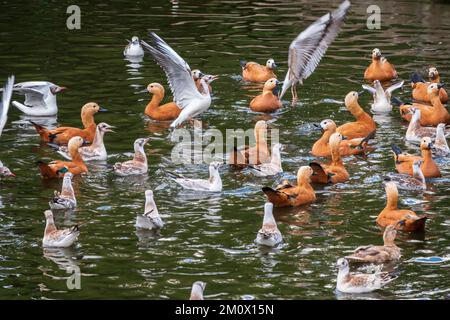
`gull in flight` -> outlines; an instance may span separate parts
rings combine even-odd
[[[297,96],[296,87],[297,83],[302,84],[304,79],[307,79],[314,71],[329,46],[334,40],[340,31],[341,26],[350,7],[350,1],[346,0],[334,11],[330,12],[323,16],[298,35],[289,46],[288,63],[289,68],[285,78],[280,96],[280,100],[289,88],[291,88],[292,98],[292,106],[297,102]]]
[[[211,104],[211,98],[208,84],[202,77],[200,80],[200,90],[198,90],[194,81],[190,67],[166,42],[153,32],[149,34],[151,41],[151,45],[142,40],[141,43],[145,50],[149,51],[156,62],[164,71],[167,77],[176,105],[182,110],[178,117],[171,123],[170,127],[175,128],[183,123],[183,122],[196,116],[207,110]]]

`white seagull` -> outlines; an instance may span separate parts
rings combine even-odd
[[[164,224],[159,214],[154,198],[153,191],[151,190],[146,190],[145,193],[146,200],[145,205],[145,209],[144,214],[137,215],[135,227],[141,229],[145,229],[149,230],[156,229],[161,229],[164,225]]]
[[[150,140],[150,136],[149,138],[139,138],[135,140],[134,145],[134,155],[133,159],[121,163],[119,162],[114,164],[113,168],[115,173],[120,176],[141,175],[146,174],[148,170],[148,164],[146,155],[144,149],[145,144]]]
[[[281,161],[281,153],[282,145],[279,143],[275,143],[272,149],[271,160],[269,163],[263,163],[259,165],[249,165],[249,168],[253,170],[252,172],[256,175],[259,176],[272,176],[277,174],[283,172]]]
[[[127,46],[125,48],[123,54],[128,57],[141,57],[145,54],[143,49],[140,43],[140,39],[136,36],[133,36],[131,41],[127,40],[129,42]]]
[[[172,122],[170,127],[175,128],[183,123],[183,122],[196,116],[207,110],[211,104],[211,98],[208,85],[202,77],[200,81],[201,94],[195,84],[190,67],[170,46],[152,31],[149,35],[151,39],[152,46],[141,40],[143,47],[152,54],[155,61],[159,64],[166,74],[175,102],[182,110],[177,119]]]
[[[387,272],[380,272],[383,265],[379,265],[374,273],[370,274],[350,274],[348,261],[344,258],[340,258],[337,262],[337,265],[339,269],[337,279],[337,290],[344,293],[366,293],[374,291],[379,289],[385,285],[397,278],[391,274]]]
[[[204,292],[206,285],[206,283],[201,281],[196,281],[192,286],[190,298],[190,300],[204,300],[203,292]]]
[[[55,225],[52,211],[46,210],[44,214],[46,218],[46,225],[44,233],[43,241],[43,247],[68,247],[72,245],[77,239],[80,233],[78,225],[69,228],[58,230]]]
[[[11,100],[14,82],[14,75],[8,77],[7,81],[2,90],[2,99],[0,102],[0,137],[6,124],[7,120],[7,116],[10,104],[10,100]],[[13,174],[0,160],[0,177],[3,176],[7,177],[8,176],[15,176],[14,172]]]
[[[184,188],[199,191],[203,191],[218,192],[222,191],[222,181],[219,172],[219,167],[221,166],[221,162],[214,161],[209,164],[209,175],[210,175],[209,179],[192,179],[186,178],[180,175],[168,172],[171,175],[176,176],[172,179]]]
[[[371,111],[375,113],[387,113],[392,111],[391,97],[393,91],[402,87],[405,81],[402,81],[392,85],[385,90],[383,88],[379,80],[375,80],[373,84],[374,87],[364,84],[361,87],[369,92],[373,95],[374,102],[371,106]]]
[[[450,149],[447,143],[445,133],[445,126],[447,126],[443,123],[440,123],[436,128],[436,137],[433,146],[433,151],[435,151],[436,155],[441,156],[446,156],[450,155]]]
[[[49,205],[52,210],[56,210],[73,209],[75,208],[77,203],[73,187],[72,186],[72,182],[73,174],[69,172],[64,175],[63,181],[62,188],[61,192],[54,190],[54,197],[50,200]]]
[[[259,245],[271,247],[274,247],[281,243],[283,238],[281,233],[278,228],[275,220],[273,214],[273,203],[267,202],[264,207],[264,215],[263,224],[262,228],[258,232],[255,242]]]
[[[292,99],[292,106],[297,102],[296,83],[302,84],[304,79],[307,79],[314,71],[329,46],[334,40],[340,31],[341,26],[350,7],[350,1],[346,0],[334,11],[330,12],[323,16],[298,35],[289,46],[288,63],[289,68],[285,78],[280,96],[280,100],[291,86]]]
[[[66,88],[57,85],[50,82],[42,81],[31,81],[29,82],[24,82],[14,85],[13,90],[19,94],[25,95],[25,101],[23,104],[16,101],[11,102],[13,105],[25,114],[29,116],[40,116],[44,117],[57,115],[58,109],[56,99],[56,94],[62,91],[66,90]]]

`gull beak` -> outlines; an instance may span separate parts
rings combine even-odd
[[[12,172],[11,172],[7,175],[10,177],[17,177],[15,176],[17,175]]]
[[[100,107],[98,112],[106,112],[109,110],[101,107]]]
[[[55,91],[55,93],[61,92],[67,90],[67,87],[58,87]]]
[[[144,145],[147,144],[151,137],[147,137],[149,138],[145,138],[144,143]]]
[[[219,75],[211,75],[210,82],[214,81],[218,79],[219,79]]]
[[[117,128],[114,126],[110,126],[106,128],[105,132],[111,132],[115,133],[115,131],[113,129]]]
[[[367,90],[363,90],[358,92],[358,97],[359,97],[365,93],[366,91]]]

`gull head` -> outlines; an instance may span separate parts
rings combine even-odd
[[[152,190],[146,190],[145,192],[145,196],[147,200],[149,200],[153,199],[154,195],[154,194]]]
[[[214,81],[218,79],[220,77],[217,75],[204,75],[203,77],[204,81],[208,84],[210,84]]]
[[[134,46],[135,45],[139,44],[139,40],[140,41],[138,37],[137,36],[133,36],[131,42]]]
[[[67,172],[66,174],[65,172],[64,179],[63,177],[64,182],[71,182],[73,177],[73,174],[71,172]]]
[[[211,172],[217,172],[221,166],[222,164],[222,163],[218,161],[214,161],[209,164],[210,173]]]
[[[1,162],[0,163],[0,176],[9,177],[15,177],[16,175],[10,171],[11,170],[7,167],[3,166]]]
[[[54,95],[67,89],[66,87],[55,85],[51,85],[49,88],[51,93]]]
[[[277,66],[274,59],[273,58],[269,58],[271,59],[268,59],[266,63],[266,67],[273,70],[277,68]]]
[[[339,258],[341,259],[338,259],[336,264],[339,269],[339,270],[343,270],[349,267],[348,261],[344,258]]]
[[[384,232],[383,237],[384,242],[392,242],[395,240],[397,233],[396,228],[396,224],[392,224],[387,226]]]
[[[145,144],[147,144],[150,139],[150,137],[146,138],[139,138],[135,140],[134,145],[135,150],[142,150]]]
[[[97,126],[100,131],[104,133],[107,132],[114,132],[114,130],[113,130],[115,127],[103,122],[102,122],[97,125]]]

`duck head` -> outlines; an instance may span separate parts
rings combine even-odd
[[[430,80],[434,80],[439,78],[439,74],[437,69],[435,68],[437,67],[430,67],[428,71],[428,75]]]
[[[439,90],[444,87],[444,84],[442,83],[432,83],[428,86],[427,91],[427,93],[431,96],[429,97],[434,97],[439,96]]]
[[[89,102],[84,105],[81,110],[81,117],[91,116],[97,113],[98,112],[106,112],[107,110],[99,106],[97,103],[93,102]]]
[[[163,97],[165,93],[165,89],[164,88],[161,84],[157,83],[150,83],[147,87],[147,91],[152,94],[155,95],[157,95]]]
[[[309,182],[311,181],[311,177],[313,174],[313,169],[309,166],[303,166],[298,169],[297,177],[298,181],[302,181],[301,180]]]
[[[330,119],[325,119],[320,122],[320,124],[314,124],[318,130],[321,130],[322,132],[331,131],[335,131],[336,129],[336,125],[334,121]]]
[[[375,47],[372,51],[372,55],[371,55],[373,60],[379,60],[381,57],[381,53],[380,49],[376,48]]]
[[[269,58],[271,59],[268,59],[266,63],[266,67],[272,70],[276,69],[277,67],[277,66],[274,59],[273,58]]]
[[[204,72],[203,74],[199,69],[195,69],[191,71],[192,78],[195,80],[197,80],[205,76]]]
[[[433,145],[432,141],[430,137],[423,137],[420,144],[420,148],[423,150],[430,150],[433,146]]]
[[[271,92],[276,96],[278,96],[279,91],[280,87],[279,89],[280,82],[275,78],[271,78],[265,82],[263,89],[263,92]]]

